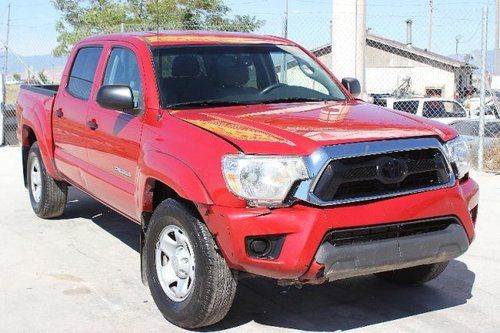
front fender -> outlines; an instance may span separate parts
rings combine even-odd
[[[185,199],[196,203],[210,205],[213,203],[204,184],[193,170],[185,163],[173,156],[156,150],[145,152],[140,163],[140,171],[138,185],[141,187],[135,192],[141,194],[138,199],[138,205],[141,211],[152,211],[152,203],[147,194],[151,190],[150,185],[150,179],[160,181],[171,188],[181,197]]]

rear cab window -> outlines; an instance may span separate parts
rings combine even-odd
[[[79,99],[88,100],[90,97],[94,80],[95,74],[103,48],[97,45],[96,47],[83,47],[79,49],[76,56],[71,69],[66,89],[71,95]]]

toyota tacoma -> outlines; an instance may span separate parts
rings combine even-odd
[[[449,261],[464,253],[472,242],[478,207],[478,186],[469,176],[469,152],[467,144],[451,127],[425,118],[369,104],[355,97],[360,93],[360,83],[354,78],[338,79],[307,50],[287,39],[249,34],[171,31],[116,34],[86,38],[73,47],[59,86],[22,86],[17,103],[18,135],[22,148],[24,179],[34,213],[42,218],[57,218],[64,213],[69,185],[76,187],[140,225],[141,275],[164,318],[181,327],[194,328],[213,324],[224,318],[232,304],[239,279],[250,276],[268,277],[283,285],[317,284],[371,273],[394,283],[413,284],[427,282],[442,273]]]

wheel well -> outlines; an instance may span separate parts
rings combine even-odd
[[[29,151],[31,147],[37,140],[36,136],[34,132],[31,128],[27,126],[23,126],[22,135],[22,153],[23,173],[24,185],[27,186],[27,163]]]
[[[178,201],[184,205],[193,215],[202,221],[204,221],[201,215],[197,205],[193,202],[180,196],[177,192],[167,185],[160,181],[153,179],[147,180],[146,191],[146,197],[142,225],[144,230],[146,229],[152,214],[158,205],[165,200],[170,198]]]

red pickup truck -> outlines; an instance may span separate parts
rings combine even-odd
[[[238,279],[252,275],[271,278],[288,285],[314,284],[371,273],[395,283],[415,284],[428,281],[441,274],[449,261],[465,252],[473,239],[478,206],[478,186],[469,176],[469,153],[467,144],[451,127],[420,117],[372,105],[355,98],[361,90],[358,81],[349,77],[339,82],[309,51],[286,39],[248,34],[193,32],[179,32],[117,34],[86,38],[73,48],[59,86],[23,86],[18,98],[17,113],[25,182],[34,212],[41,218],[56,218],[64,213],[68,186],[76,187],[142,226],[141,245],[141,273],[160,311],[170,322],[189,329],[214,324],[226,315],[235,296]]]

